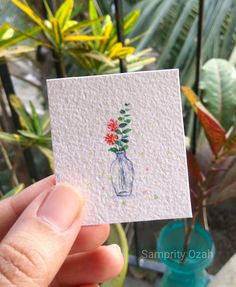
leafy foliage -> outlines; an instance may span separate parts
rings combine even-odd
[[[169,68],[179,68],[181,71],[181,82],[186,85],[191,86],[193,85],[195,78],[196,39],[197,35],[198,9],[199,0],[182,1],[168,0],[154,0],[150,1],[142,0],[131,6],[132,10],[140,9],[142,12],[131,35],[135,37],[141,32],[148,31],[137,44],[137,50],[141,50],[150,45],[159,55],[156,66],[158,69]],[[220,1],[205,0],[205,4],[203,30],[203,63],[209,59],[218,57],[228,59],[232,56],[235,45],[235,38],[233,34],[235,30],[236,20],[236,3],[234,0]],[[235,63],[232,57],[232,63]]]
[[[63,56],[68,55],[72,57],[78,65],[84,68],[86,72],[92,74],[111,73],[119,71],[119,59],[126,58],[129,71],[135,71],[141,69],[146,65],[155,61],[155,57],[147,57],[151,50],[147,49],[135,54],[135,49],[131,44],[136,39],[131,39],[127,38],[125,46],[118,42],[116,34],[116,28],[110,16],[99,17],[94,4],[93,0],[89,0],[89,19],[79,22],[71,18],[73,15],[74,0],[66,0],[58,9],[54,16],[46,0],[43,1],[47,14],[47,19],[41,18],[29,5],[27,1],[11,0],[19,9],[27,15],[36,26],[25,31],[23,31],[7,23],[3,24],[0,28],[0,52],[4,49],[8,48],[26,39],[30,39],[34,46],[42,45],[54,50],[55,54],[61,59]],[[125,17],[124,22],[124,32],[126,36],[130,33],[136,22],[140,14],[140,10],[135,10]]]
[[[236,70],[234,66],[227,61],[222,59],[212,59],[205,63],[202,69],[202,75],[201,88],[203,92],[203,97],[205,105],[208,109],[216,118],[221,124],[227,130],[232,126],[235,120],[236,110]]]

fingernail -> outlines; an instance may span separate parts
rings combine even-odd
[[[119,245],[117,244],[112,244],[108,246],[114,250],[119,251],[117,252],[121,252],[121,249]]]
[[[47,196],[41,205],[39,209],[37,214],[41,219],[54,226],[62,231],[64,231],[70,227],[74,221],[78,216],[84,204],[82,196],[76,189],[66,184],[57,184],[51,192]]]

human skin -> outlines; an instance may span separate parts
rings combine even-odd
[[[123,257],[118,245],[102,246],[109,234],[109,225],[84,226],[82,227],[84,212],[86,204],[80,192],[67,184],[56,184],[54,176],[51,176],[32,185],[17,195],[1,201],[0,208],[0,286],[39,287],[79,286],[93,287],[100,283],[110,279],[120,273],[123,265]]]

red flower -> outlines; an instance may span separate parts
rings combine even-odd
[[[112,132],[116,131],[119,127],[118,122],[117,120],[112,119],[108,122],[107,127],[111,132]]]
[[[118,140],[118,136],[116,134],[112,133],[107,133],[107,135],[105,137],[105,142],[109,145],[114,145],[116,140]]]

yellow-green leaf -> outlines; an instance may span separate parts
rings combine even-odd
[[[38,149],[47,157],[51,170],[54,171],[54,159],[52,150],[49,149],[41,146],[38,146]]]
[[[26,110],[23,103],[20,98],[15,95],[11,95],[10,98],[10,102],[14,109],[18,115],[20,121],[21,127],[29,131],[31,131],[33,132],[34,130],[31,118],[27,111]]]
[[[86,35],[69,35],[65,37],[64,40],[70,42],[88,41],[98,40],[102,40],[106,38],[104,36],[100,36]]]
[[[106,39],[102,40],[100,43],[99,48],[98,48],[100,52],[104,52],[108,41],[109,41],[110,36],[112,31],[113,25],[112,20],[111,22],[111,17],[108,15],[105,20],[105,22],[103,28],[102,35],[106,37]]]
[[[90,20],[94,20],[99,18],[96,8],[96,7],[93,0],[89,0],[89,16]],[[94,24],[93,25],[93,34],[96,35],[101,35],[102,31],[102,29],[100,24],[99,22]]]
[[[73,32],[77,32],[82,29],[85,28],[90,27],[94,24],[98,23],[104,20],[106,18],[104,17],[99,17],[99,18],[92,20],[85,20],[80,22],[69,20],[71,21],[68,21],[67,25],[64,30],[64,34],[65,32],[66,34],[73,31]],[[73,25],[71,24],[74,23]]]
[[[49,19],[50,21],[53,17],[53,14],[47,2],[47,0],[43,0],[44,6],[46,10],[47,14],[48,21]]]
[[[194,111],[197,112],[197,110],[196,103],[201,101],[200,100],[199,97],[196,95],[192,89],[186,86],[181,86],[181,89],[184,95],[185,95]]]
[[[67,23],[70,19],[72,12],[74,4],[74,1],[72,0],[65,0],[63,4],[60,6],[55,15],[55,16],[59,23],[61,29],[63,30]]]
[[[12,134],[4,132],[1,132],[0,130],[0,140],[1,140],[8,143],[19,144],[23,146],[27,146],[28,145],[28,141],[23,136],[16,134]]]
[[[52,23],[53,33],[53,37],[54,41],[57,46],[58,49],[62,43],[62,37],[63,37],[62,35],[61,28],[57,19],[55,18],[53,18],[51,22]]]
[[[134,11],[127,15],[124,19],[124,29],[125,35],[128,35],[134,26],[138,19],[140,15],[141,11],[139,10],[134,10]]]
[[[30,7],[25,0],[24,3],[19,0],[11,0],[13,4],[14,4],[21,10],[26,14],[39,26],[43,29],[45,29],[46,26],[45,25],[43,21]]]

